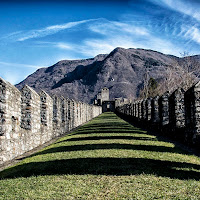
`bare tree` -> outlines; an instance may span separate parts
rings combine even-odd
[[[180,55],[184,58],[182,58],[182,62],[180,63],[179,64],[179,68],[182,67],[182,79],[181,86],[185,89],[187,89],[193,85],[198,80],[197,73],[200,69],[200,65],[199,61],[196,60],[194,56],[192,56],[187,52],[185,52]]]
[[[149,97],[153,97],[157,95],[158,95],[158,85],[157,81],[153,78],[149,76],[149,71],[146,69],[144,76],[143,83],[143,88],[140,92],[140,99],[145,99]]]
[[[200,64],[194,56],[190,56],[188,55],[190,54],[185,52],[181,54],[182,58],[180,59],[174,59],[174,61],[171,65],[167,67],[165,79],[162,84],[159,85],[159,93],[161,94],[165,92],[166,91],[173,91],[177,88],[180,87],[186,90],[192,86],[192,85],[198,81],[198,79],[197,74],[200,69]]]
[[[198,81],[198,75],[200,72],[200,63],[194,56],[190,56],[189,53],[185,52],[181,54],[182,58],[180,59],[174,58],[174,60],[172,64],[167,66],[165,71],[163,72],[162,77],[164,77],[162,81],[160,81],[158,85],[157,81],[151,77],[150,78],[149,72],[146,68],[146,70],[144,74],[143,83],[143,88],[140,92],[140,98],[145,99],[149,97],[153,97],[157,95],[161,95],[167,91],[172,92],[179,87],[184,89],[185,91],[191,87],[192,85]],[[152,86],[152,81],[155,81],[153,85]]]
[[[148,84],[149,76],[149,72],[146,68],[145,71],[143,81],[143,88],[140,92],[140,97],[144,99],[146,99],[148,96]]]

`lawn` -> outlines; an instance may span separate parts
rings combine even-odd
[[[154,199],[200,199],[200,158],[178,148],[175,144],[164,141],[158,137],[131,125],[123,120],[113,113],[104,113],[78,129],[58,140],[53,144],[47,147],[35,154],[23,160],[16,165],[6,169],[0,173],[0,199],[86,199],[137,199],[141,200]]]

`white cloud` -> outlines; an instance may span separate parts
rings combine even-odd
[[[4,72],[6,73],[2,74],[2,78],[7,81],[14,85],[20,82],[20,78],[23,78],[18,74],[12,73],[8,71],[9,72]]]
[[[200,44],[200,31],[197,27],[193,26],[191,27],[183,26],[182,29],[183,31],[181,32],[184,32],[184,37],[190,40],[192,40],[197,43]]]
[[[151,2],[158,5],[171,10],[175,11],[179,13],[179,15],[176,14],[178,13],[172,13],[170,17],[170,20],[167,21],[173,21],[174,24],[169,28],[169,31],[166,28],[165,33],[169,32],[169,37],[171,38],[171,36],[175,36],[177,40],[181,40],[181,38],[184,42],[184,47],[182,46],[183,52],[185,47],[186,48],[191,48],[189,45],[191,41],[196,42],[199,46],[200,42],[200,28],[199,30],[200,24],[200,11],[199,13],[200,2],[187,0],[161,0],[157,1],[153,0],[148,0]],[[168,22],[164,23],[168,25],[170,23]]]
[[[120,30],[127,33],[138,35],[144,36],[148,36],[149,34],[148,30],[144,27],[140,27],[136,26],[132,23],[128,22],[130,23],[113,22],[114,25]]]
[[[157,50],[169,54],[174,54],[179,55],[178,48],[173,44],[167,40],[161,39],[159,35],[157,37],[153,30],[153,27],[147,26],[137,26],[131,21],[122,21],[124,22],[111,21],[104,19],[100,19],[98,20],[92,21],[85,26],[84,29],[88,29],[95,33],[101,34],[102,35],[99,39],[98,35],[91,38],[86,38],[79,42],[80,43],[57,42],[38,41],[34,43],[40,47],[58,48],[66,51],[66,55],[68,54],[72,57],[76,57],[77,51],[79,57],[81,53],[84,57],[95,56],[98,54],[108,53],[117,47],[130,48],[144,48]],[[49,29],[60,29],[73,26],[71,25],[58,25],[49,27]],[[165,23],[160,26],[162,30],[167,28],[167,32],[169,32],[168,28]]]
[[[146,37],[149,35],[148,30],[142,27],[136,27],[131,24],[113,21],[109,21],[105,19],[102,19],[89,24],[86,28],[89,28],[90,31],[104,35],[102,40],[97,37],[81,40],[83,41],[78,44],[74,43],[60,42],[46,42],[40,41],[35,43],[45,47],[48,46],[55,47],[61,49],[70,50],[74,52],[78,52],[84,55],[85,56],[95,56],[98,54],[104,53],[108,53],[118,46],[126,48],[135,47],[136,47],[132,41],[134,36],[141,37]]]
[[[8,62],[4,62],[0,61],[0,77],[4,78],[7,81],[14,85],[18,83],[27,77],[27,76],[36,71],[36,69],[38,69],[46,66],[29,65],[27,64],[12,63]]]
[[[166,54],[171,54],[179,56],[181,51],[181,49],[177,47],[172,43],[166,40],[155,37],[150,35],[142,40],[135,40],[133,36],[114,35],[116,36],[111,36],[104,39],[89,39],[84,41],[84,44],[79,47],[79,51],[86,55],[87,56],[96,56],[97,54],[101,54],[110,53],[113,49],[117,47],[130,48],[140,48],[156,50]]]
[[[57,47],[63,49],[71,49],[73,47],[65,43],[60,42],[56,44]]]
[[[94,24],[90,24],[89,27],[90,30],[97,33],[104,35],[106,35],[110,33],[113,33],[117,31],[123,32],[125,34],[145,35],[147,35],[149,34],[147,29],[143,27],[136,26],[131,22],[122,22],[112,21],[104,20],[103,22],[99,22]]]
[[[104,54],[109,53],[117,46],[117,42],[115,43],[113,43],[113,41],[109,39],[102,39],[104,40],[98,39],[88,39],[87,41],[86,39],[80,49],[80,51],[84,54],[88,56],[95,56],[99,54]]]
[[[171,9],[179,12],[189,16],[199,21],[200,21],[200,15],[199,8],[200,4],[192,1],[180,0],[161,0],[157,1],[153,0],[148,0],[151,1],[153,3],[155,3],[162,6],[166,6]]]
[[[50,42],[42,41],[38,41],[34,44],[37,44],[34,46],[45,47],[54,47],[62,49],[73,49],[74,47],[74,45],[69,43],[63,42]]]
[[[43,66],[32,65],[24,64],[14,63],[4,62],[0,61],[0,65],[9,66],[15,67],[16,69],[16,67],[20,68],[18,67],[23,68],[32,68],[36,69],[41,68],[46,66]]]
[[[157,50],[167,54],[172,54],[179,55],[180,49],[168,40],[166,39],[162,39],[160,35],[157,35],[154,31],[153,27],[147,26],[138,26],[134,25],[132,21],[128,21],[120,22],[104,20],[101,24],[101,22],[93,23],[89,25],[89,29],[94,32],[96,32],[103,35],[103,39],[88,39],[84,41],[80,51],[89,56],[94,56],[100,53],[108,53],[117,47],[130,48],[143,48]],[[160,28],[162,29],[166,27],[164,23]],[[166,31],[169,32],[169,30]]]
[[[78,25],[93,21],[98,20],[100,19],[88,19],[90,20],[85,20],[73,22],[69,22],[64,24],[49,26],[41,29],[26,31],[20,31],[12,33],[6,36],[7,38],[12,39],[15,41],[23,41],[34,38],[39,38],[54,34],[60,31],[64,30],[69,29]],[[5,38],[4,36],[3,38]]]

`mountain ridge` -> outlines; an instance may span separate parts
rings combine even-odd
[[[92,58],[76,60],[63,60],[58,62],[50,67],[38,69],[37,71],[30,75],[23,81],[15,86],[20,89],[26,84],[32,87],[37,91],[42,89],[51,94],[61,95],[70,98],[83,101],[91,104],[95,96],[103,87],[108,87],[110,90],[110,95],[111,99],[121,97],[133,99],[138,97],[140,91],[143,86],[143,82],[145,73],[148,69],[149,76],[155,79],[159,82],[165,77],[167,68],[176,61],[180,62],[185,58],[180,58],[172,55],[168,55],[148,49],[136,49],[132,48],[126,49],[118,47],[108,54],[100,54]],[[197,60],[200,64],[200,56],[195,54]],[[200,74],[198,71],[197,74]]]

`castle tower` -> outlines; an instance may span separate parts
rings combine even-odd
[[[109,89],[105,87],[101,90],[101,98],[102,102],[107,101],[109,101]]]

